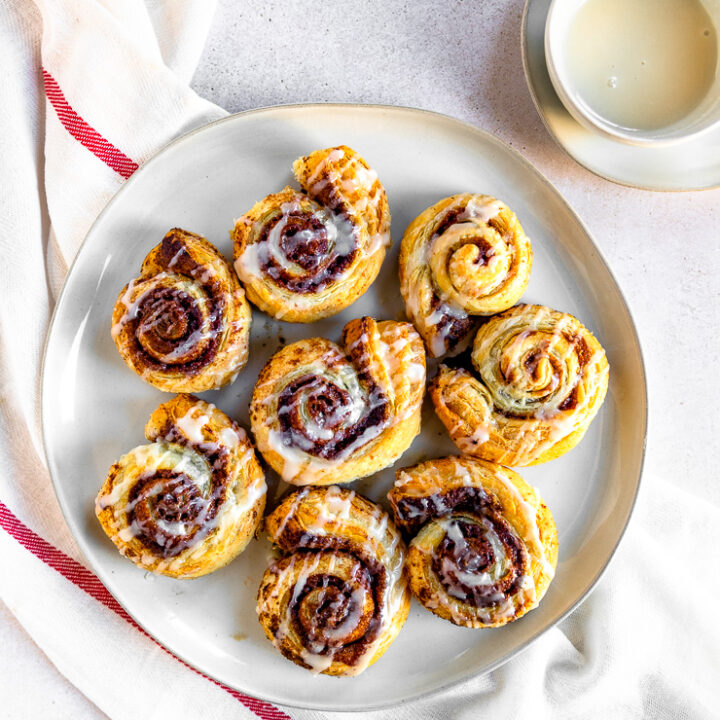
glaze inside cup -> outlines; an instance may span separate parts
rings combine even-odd
[[[546,26],[545,45],[549,74],[561,101],[578,122],[622,141],[635,144],[656,144],[676,142],[692,137],[720,123],[720,74],[718,70],[718,21],[720,17],[720,0],[552,0]]]

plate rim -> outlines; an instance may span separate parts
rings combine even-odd
[[[54,492],[65,522],[82,556],[91,570],[130,617],[156,644],[200,674],[221,686],[273,704],[292,708],[333,712],[357,712],[360,708],[330,703],[319,707],[308,702],[283,700],[254,694],[246,689],[219,679],[187,657],[164,644],[113,594],[107,582],[107,573],[93,563],[84,551],[84,541],[75,530],[61,493],[54,466],[48,451],[48,433],[46,407],[48,350],[57,331],[57,319],[66,299],[69,285],[77,264],[95,227],[111,209],[128,185],[166,152],[219,124],[241,120],[247,116],[282,112],[286,110],[330,110],[337,108],[359,111],[374,110],[430,116],[476,134],[510,155],[549,188],[582,229],[616,288],[627,313],[639,363],[642,410],[642,442],[634,494],[615,544],[598,573],[586,586],[569,608],[555,618],[536,634],[480,671],[470,671],[424,692],[417,692],[401,699],[362,705],[365,710],[380,710],[415,702],[444,693],[477,677],[487,675],[517,656],[562,621],[582,604],[602,579],[622,542],[636,507],[642,483],[646,457],[649,411],[648,404],[647,375],[642,347],[634,316],[618,281],[603,253],[584,222],[549,178],[518,151],[492,133],[473,124],[447,114],[421,108],[378,104],[313,102],[270,105],[234,113],[202,125],[166,143],[146,161],[122,184],[93,221],[81,243],[69,267],[53,309],[44,343],[41,366],[41,424],[43,449]],[[531,1],[526,0],[526,9]]]
[[[531,99],[543,125],[554,142],[565,154],[570,159],[597,177],[602,179],[625,187],[648,192],[657,192],[680,193],[698,192],[720,188],[720,178],[714,184],[696,185],[685,187],[668,187],[664,185],[646,184],[639,185],[601,171],[588,165],[571,152],[560,137],[551,126],[546,116],[543,104],[538,95],[535,84],[532,79],[529,60],[527,24],[530,6],[534,3],[538,3],[542,0],[525,0],[521,21],[521,57],[525,80]],[[563,110],[567,115],[579,128],[584,129],[572,116],[563,106]],[[608,138],[606,141],[612,145],[616,142]],[[558,102],[562,103],[558,96]],[[588,129],[586,133],[592,133]],[[720,176],[720,168],[717,173]]]

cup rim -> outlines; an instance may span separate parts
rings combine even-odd
[[[645,130],[624,127],[616,124],[599,114],[582,99],[577,92],[572,91],[573,87],[565,67],[557,59],[562,55],[559,46],[560,34],[557,27],[563,20],[569,23],[570,17],[561,13],[564,11],[577,12],[583,3],[578,0],[551,0],[546,19],[544,39],[546,63],[551,82],[562,103],[575,120],[590,130],[598,131],[609,138],[633,145],[646,146],[655,146],[668,145],[689,140],[711,130],[720,124],[720,112],[715,119],[708,120],[702,117],[693,125],[687,127],[672,125],[654,130]]]

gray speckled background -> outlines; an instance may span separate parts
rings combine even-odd
[[[679,473],[690,491],[715,495],[716,475],[707,471],[708,448],[716,447],[720,426],[717,413],[708,414],[706,408],[720,405],[719,383],[706,381],[720,354],[720,249],[720,190],[689,193],[655,193],[621,187],[597,177],[573,162],[551,139],[535,110],[523,76],[520,46],[521,0],[345,2],[221,0],[193,85],[198,93],[233,112],[266,105],[315,101],[373,103],[414,106],[449,114],[483,127],[518,149],[554,183],[587,224],[618,278],[636,319],[645,353],[651,402],[651,418],[646,478],[656,473],[671,480]]]

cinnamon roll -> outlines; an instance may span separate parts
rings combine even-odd
[[[477,333],[472,352],[472,363],[478,375],[464,369],[441,366],[430,387],[430,393],[437,414],[461,452],[509,466],[523,466],[545,462],[564,454],[580,441],[603,402],[608,384],[609,367],[603,348],[591,333],[573,316],[538,305],[519,305],[490,319]]]
[[[146,381],[161,390],[169,392],[199,392],[220,387],[232,381],[247,362],[251,314],[243,290],[230,265],[214,246],[201,236],[176,228],[167,233],[160,244],[149,253],[143,262],[140,277],[127,284],[120,293],[114,307],[112,321],[112,337],[125,363]]]
[[[503,202],[486,195],[466,193],[444,199],[424,211],[409,225],[402,239],[399,265],[401,290],[408,316],[424,339],[430,356],[437,357],[453,350],[478,327],[477,316],[487,316],[507,309],[518,301],[527,287],[532,263],[531,245],[516,216]]]
[[[390,242],[390,215],[385,191],[376,174],[359,154],[346,145],[314,152],[295,161],[293,169],[302,191],[288,187],[263,199],[237,221],[231,234],[234,242],[235,268],[246,289],[250,301],[275,318],[291,322],[311,322],[340,312],[362,295],[376,278]]]
[[[245,431],[214,406],[184,393],[159,406],[152,414],[145,428],[145,434],[150,444],[136,447],[114,464],[96,500],[96,514],[105,532],[122,554],[143,569],[178,578],[191,578],[207,574],[227,564],[243,550],[256,531],[263,514],[266,492],[264,476]]]
[[[267,462],[286,482],[298,485],[342,483],[372,474],[395,461],[407,448],[420,429],[420,414],[425,385],[425,356],[421,339],[409,323],[381,321],[366,317],[350,321],[343,330],[342,347],[324,338],[311,338],[288,345],[272,356],[261,372],[253,393],[250,409],[252,430],[259,450]]]
[[[538,605],[554,576],[558,550],[557,530],[550,512],[536,491],[511,469],[469,457],[448,457],[429,461],[398,471],[395,485],[388,494],[397,525],[413,537],[408,549],[406,564],[411,590],[425,608],[459,626],[476,628],[501,626],[522,616]]]
[[[257,613],[266,635],[285,657],[312,672],[338,676],[356,676],[382,656],[398,634],[409,613],[410,597],[403,569],[405,547],[399,533],[387,515],[376,505],[350,490],[334,486],[325,488],[304,488],[287,497],[265,521],[265,527],[279,555],[264,573],[258,594]]]

